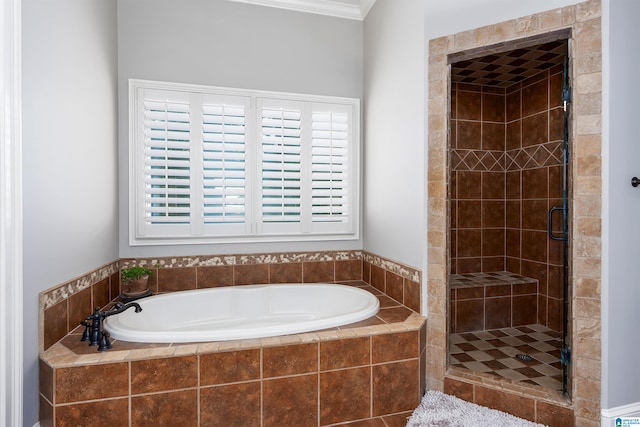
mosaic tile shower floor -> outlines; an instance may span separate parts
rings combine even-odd
[[[472,371],[490,374],[526,384],[538,385],[555,390],[561,390],[562,384],[562,367],[560,361],[560,355],[562,343],[561,334],[540,325],[529,325],[499,329],[450,334],[450,366],[464,368]],[[532,360],[522,360],[516,356],[522,354],[530,356]]]

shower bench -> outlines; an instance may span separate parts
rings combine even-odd
[[[453,274],[449,276],[450,302],[450,332],[455,333],[468,332],[526,325],[538,323],[538,280],[509,272],[495,272]]]

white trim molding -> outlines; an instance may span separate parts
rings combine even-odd
[[[640,402],[624,405],[608,409],[601,409],[601,427],[616,427],[616,418],[640,418]]]
[[[21,122],[21,0],[5,0],[0,3],[0,99],[0,425],[13,426],[23,426],[23,345],[22,259],[23,247],[22,243]]]
[[[318,14],[342,18],[362,21],[365,17],[375,2],[375,0],[344,0],[340,1],[332,0],[229,0],[231,1],[284,9],[302,12]]]

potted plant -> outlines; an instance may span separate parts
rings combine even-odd
[[[124,285],[123,291],[120,297],[124,300],[127,299],[138,298],[150,295],[151,291],[148,287],[148,279],[151,272],[150,268],[143,266],[132,266],[132,267],[121,269],[121,279]]]

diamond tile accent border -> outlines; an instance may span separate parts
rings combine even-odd
[[[556,141],[509,151],[506,152],[506,171],[544,167],[553,166],[558,166],[563,164],[563,153],[562,144]]]
[[[500,172],[563,165],[563,155],[562,144],[556,141],[503,152],[499,151],[476,150],[460,149],[451,149],[451,167],[453,171],[485,171]]]
[[[506,163],[506,153],[499,151],[476,150],[460,149],[451,149],[451,166],[453,171],[493,171],[504,172]]]

